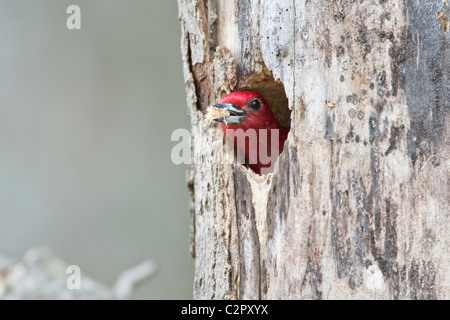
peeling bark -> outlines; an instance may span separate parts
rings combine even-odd
[[[202,299],[450,299],[450,219],[449,206],[450,126],[449,105],[448,2],[437,0],[413,1],[349,0],[321,2],[285,0],[178,0],[182,30],[182,52],[187,95],[188,113],[191,117],[193,162],[189,174],[189,184],[192,194],[191,214],[192,246],[196,261],[194,298]],[[203,113],[208,105],[216,102],[228,92],[244,88],[255,88],[272,97],[274,111],[291,120],[288,140],[272,174],[259,176],[241,165],[232,163],[232,152],[227,152],[221,130],[205,122]],[[275,100],[283,100],[284,92],[289,110],[283,113]]]

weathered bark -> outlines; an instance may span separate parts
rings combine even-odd
[[[198,299],[256,298],[319,299],[371,298],[382,299],[450,299],[449,134],[450,130],[449,103],[448,2],[444,0],[402,1],[362,0],[311,1],[307,0],[178,0],[182,30],[182,52],[187,93],[188,111],[191,118],[193,163],[188,175],[192,198],[192,252],[196,260],[194,297]],[[224,164],[223,137],[221,130],[205,122],[203,113],[208,105],[218,101],[226,93],[242,87],[254,88],[270,98],[274,111],[283,122],[291,118],[289,137],[272,175],[258,176],[240,164]],[[284,99],[291,111],[283,110]]]

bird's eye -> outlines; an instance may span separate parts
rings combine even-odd
[[[249,107],[250,105],[250,107],[253,111],[257,111],[261,109],[261,103],[259,99],[256,98],[251,101]]]

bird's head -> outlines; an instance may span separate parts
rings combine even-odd
[[[232,141],[241,153],[245,155],[247,161],[251,169],[257,174],[272,172],[277,158],[282,151],[284,143],[287,138],[289,129],[280,127],[278,122],[265,99],[259,93],[248,91],[235,91],[224,97],[218,104],[208,107],[207,120],[209,121],[213,120],[221,123],[221,126],[227,138]],[[264,157],[264,155],[271,155]]]
[[[225,96],[218,104],[211,106],[215,108],[225,109],[229,112],[229,116],[212,119],[218,122],[220,122],[223,130],[230,129],[243,129],[244,131],[248,129],[278,129],[279,127],[277,119],[274,116],[265,99],[259,93],[248,91],[236,91]]]

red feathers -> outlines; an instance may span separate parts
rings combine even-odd
[[[278,122],[264,98],[259,94],[255,92],[243,91],[242,92],[236,91],[224,97],[219,104],[213,106],[214,108],[227,109],[229,116],[213,119],[221,123],[221,125],[228,139],[230,139],[245,156],[250,168],[258,174],[272,172],[275,162],[282,150],[289,131],[288,129],[280,127]]]

